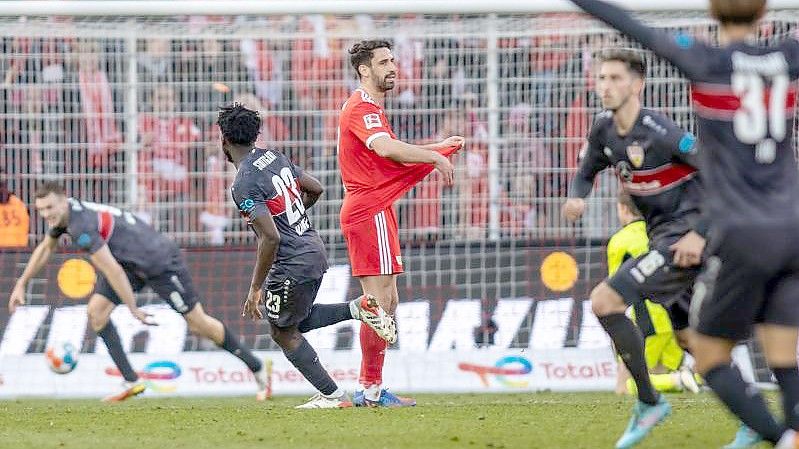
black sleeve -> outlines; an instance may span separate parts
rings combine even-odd
[[[87,215],[81,215],[71,220],[68,231],[72,238],[73,244],[90,254],[94,254],[107,243],[99,233],[97,226],[97,222],[89,219]],[[89,213],[95,214],[93,211]]]
[[[237,207],[242,215],[248,222],[252,222],[257,218],[271,213],[266,203],[272,198],[265,184],[269,178],[266,174],[259,172],[253,172],[250,177],[232,188],[232,195]]]
[[[661,124],[667,131],[663,137],[664,143],[671,150],[674,160],[687,164],[696,169],[699,169],[698,148],[696,145],[696,139],[692,133],[683,130],[670,120],[661,120]],[[708,218],[702,206],[704,201],[704,186],[701,179],[701,171],[700,169],[696,182],[698,187],[696,191],[697,195],[692,195],[684,200],[689,207],[700,210],[700,213],[691,227],[694,231],[703,236],[707,234],[709,223]]]
[[[710,222],[709,218],[703,209],[700,213],[699,217],[693,226],[693,230],[703,237],[707,238],[707,234],[709,230]]]
[[[57,239],[67,232],[67,227],[65,226],[62,226],[58,227],[54,227],[49,230],[48,233],[49,236],[55,239]]]
[[[662,116],[658,119],[658,124],[667,131],[661,138],[661,144],[665,146],[671,153],[674,160],[688,165],[699,170],[699,165],[698,148],[696,144],[696,139],[693,134],[682,129],[669,119]],[[704,237],[708,231],[709,223],[707,217],[702,206],[704,198],[704,187],[701,180],[701,170],[697,182],[697,187],[698,196],[692,195],[684,200],[689,208],[697,209],[701,212],[697,217],[697,221],[692,225],[692,229]]]
[[[698,148],[696,144],[696,137],[691,133],[682,129],[669,119],[665,118],[660,121],[662,126],[666,129],[666,133],[663,137],[663,144],[671,151],[673,159],[699,169],[698,152]]]
[[[589,134],[587,145],[583,151],[583,155],[577,172],[570,185],[568,195],[571,198],[584,198],[588,196],[593,188],[595,178],[597,174],[609,166],[610,162],[608,158],[604,153],[605,144],[600,135],[601,131],[602,115],[595,122]]]
[[[659,56],[666,59],[682,71],[687,78],[694,80],[701,78],[707,58],[708,47],[699,42],[689,35],[682,33],[675,34],[648,27],[636,19],[627,11],[617,6],[601,0],[570,0],[575,4],[591,15],[599,19],[623,33],[636,40]]]

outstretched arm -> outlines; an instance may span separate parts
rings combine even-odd
[[[90,256],[91,261],[103,275],[124,304],[127,305],[132,315],[141,322],[148,325],[155,324],[149,320],[150,315],[138,308],[132,286],[124,270],[115,258],[106,243]]]
[[[48,234],[37,246],[33,252],[22,274],[18,279],[10,296],[8,306],[10,313],[14,313],[17,306],[25,304],[25,293],[27,284],[46,264],[49,260],[58,244],[58,238],[52,236]]]
[[[576,5],[589,14],[597,18],[639,42],[659,56],[668,60],[683,72],[689,79],[695,79],[700,76],[702,67],[706,58],[703,44],[695,42],[691,36],[684,34],[674,34],[648,27],[636,19],[627,11],[611,3],[601,0],[570,0]]]

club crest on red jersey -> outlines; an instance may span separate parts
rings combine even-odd
[[[639,168],[643,165],[644,159],[644,151],[643,147],[638,144],[638,142],[633,142],[633,144],[627,147],[627,155],[630,162],[635,168]]]

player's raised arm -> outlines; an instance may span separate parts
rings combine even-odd
[[[599,19],[637,41],[658,55],[668,60],[683,72],[688,78],[693,79],[698,78],[705,65],[706,55],[705,46],[686,34],[674,34],[661,30],[651,28],[636,19],[627,11],[611,3],[601,0],[570,0],[576,5],[589,14]]]
[[[48,234],[36,247],[26,265],[22,274],[18,279],[11,293],[8,304],[9,312],[13,314],[17,306],[25,304],[25,295],[27,283],[44,267],[49,260],[58,244],[58,238]]]

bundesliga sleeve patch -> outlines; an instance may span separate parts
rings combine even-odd
[[[679,33],[674,36],[675,43],[678,47],[684,50],[690,49],[694,44],[694,38],[687,34],[683,33]]]
[[[371,113],[373,114],[367,114],[363,116],[364,123],[367,130],[375,128],[379,128],[383,127],[379,114]]]
[[[91,237],[90,235],[86,233],[82,233],[76,240],[77,245],[82,248],[87,249],[91,247],[92,241]]]
[[[690,153],[694,151],[696,138],[690,133],[685,133],[682,137],[678,144],[680,153]]]

